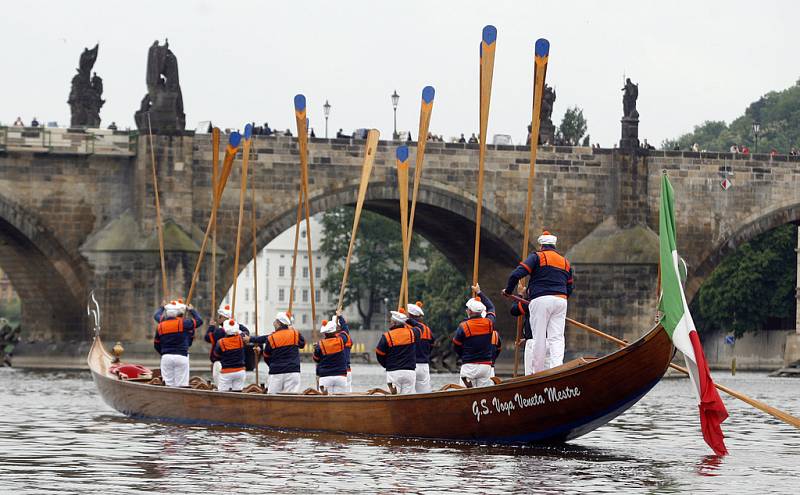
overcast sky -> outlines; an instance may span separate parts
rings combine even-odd
[[[320,138],[324,132],[323,102],[331,102],[330,134],[339,128],[377,127],[385,138],[392,133],[392,109],[389,96],[395,88],[399,94],[398,129],[417,132],[420,92],[427,83],[437,88],[431,130],[447,137],[474,132],[478,125],[478,46],[483,25],[494,24],[498,33],[489,134],[511,134],[515,142],[523,141],[531,115],[533,48],[536,38],[547,37],[552,45],[547,80],[558,92],[552,120],[558,125],[567,107],[583,107],[592,141],[609,147],[619,140],[623,73],[639,84],[640,136],[655,144],[690,130],[692,126],[708,119],[729,121],[742,113],[747,104],[766,92],[791,86],[800,78],[797,50],[800,45],[800,3],[771,1],[570,2],[510,1],[300,1],[263,2],[157,1],[41,1],[4,3],[0,20],[0,39],[4,48],[0,98],[0,122],[8,125],[19,115],[28,123],[34,115],[41,121],[69,122],[68,93],[82,49],[101,42],[95,70],[104,80],[106,103],[101,112],[104,127],[113,120],[121,127],[134,127],[133,115],[145,93],[146,51],[154,40],[168,38],[178,61],[188,128],[194,128],[198,121],[211,120],[221,127],[241,127],[244,121],[269,122],[273,128],[294,128],[292,97],[302,91],[308,99],[310,121]]]

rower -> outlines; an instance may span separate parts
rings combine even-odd
[[[467,318],[460,323],[453,339],[454,348],[462,361],[460,373],[461,378],[467,387],[480,387],[492,385],[491,377],[492,361],[495,351],[492,341],[495,318],[495,308],[488,296],[481,292],[479,283],[471,288],[477,296],[466,301],[466,308]]]
[[[249,342],[262,346],[264,359],[269,368],[268,389],[268,394],[291,393],[300,393],[300,360],[299,349],[305,347],[304,337],[298,331],[291,327],[292,319],[288,312],[278,312],[273,322],[274,333],[262,336],[249,338]]]
[[[223,324],[225,336],[217,341],[212,352],[214,357],[221,363],[218,391],[231,391],[240,392],[244,385],[246,375],[245,366],[245,343],[241,334],[240,325],[232,319],[228,319]]]
[[[434,338],[431,329],[424,322],[423,302],[417,300],[416,304],[407,304],[407,312],[409,316],[407,324],[417,328],[420,332],[420,340],[416,343],[415,370],[416,375],[415,388],[416,393],[426,393],[431,392],[429,363]]]
[[[573,271],[568,260],[556,251],[557,237],[546,230],[537,240],[541,247],[539,251],[533,253],[516,267],[509,277],[505,293],[512,294],[519,280],[530,275],[526,292],[529,302],[530,325],[532,332],[532,339],[526,342],[526,354],[531,353],[531,359],[525,358],[527,375],[563,364],[565,342],[564,336],[567,308],[567,299],[573,291]],[[532,364],[528,369],[529,360]]]
[[[514,302],[510,309],[510,314],[514,317],[522,317],[523,319],[522,338],[517,346],[524,346],[524,366],[526,375],[532,373],[533,365],[533,357],[532,334],[530,325],[529,310],[528,306],[520,302]]]
[[[340,310],[337,310],[335,320],[338,334],[347,334],[347,343],[344,351],[347,369],[347,391],[348,393],[352,392],[352,381],[351,358],[351,352],[353,344],[348,324],[342,315]]]
[[[221,304],[217,313],[217,318],[210,323],[204,337],[205,341],[211,344],[209,354],[209,358],[212,364],[212,380],[215,386],[219,388],[218,380],[221,367],[221,363],[214,357],[213,352],[216,342],[225,336],[225,332],[223,325],[225,321],[233,318],[230,304]],[[250,332],[244,325],[239,324],[240,332],[245,336],[249,336]]]
[[[396,311],[391,311],[391,318],[392,324],[389,330],[382,335],[375,350],[377,359],[387,372],[387,383],[392,393],[407,394],[414,393],[416,378],[416,344],[420,339],[420,330],[407,324],[408,316],[404,312]]]
[[[346,350],[351,343],[349,334],[337,331],[337,322],[323,320],[320,331],[324,338],[314,345],[313,360],[317,363],[316,372],[320,391],[330,394],[348,393]]]
[[[155,350],[160,353],[161,357],[160,367],[163,381],[168,386],[185,387],[189,385],[189,364],[188,349],[192,344],[196,328],[203,324],[201,317],[192,306],[188,306],[178,301],[173,301],[163,305],[154,313],[154,320],[158,323],[153,340]],[[191,318],[183,318],[188,308]]]

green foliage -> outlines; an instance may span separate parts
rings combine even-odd
[[[464,274],[460,272],[438,251],[432,248],[427,251],[426,262],[427,269],[410,276],[409,293],[409,301],[421,300],[424,304],[424,310],[426,314],[426,322],[434,331],[438,335],[453,333],[459,323],[464,317],[464,303],[470,296],[469,284]]]
[[[0,318],[4,318],[8,320],[11,325],[15,326],[19,325],[21,318],[21,301],[18,297],[6,302],[0,302]]]
[[[735,252],[725,258],[703,284],[690,306],[699,329],[732,331],[738,337],[746,332],[764,329],[770,319],[786,319],[794,316],[795,306],[796,226],[784,225],[740,246]]]
[[[577,146],[580,142],[581,138],[586,134],[587,128],[587,122],[583,115],[583,110],[576,106],[575,107],[567,109],[562,120],[559,130],[563,139],[570,145]]]
[[[676,144],[683,150],[689,149],[694,143],[698,144],[701,150],[718,151],[728,151],[733,144],[746,145],[755,153],[755,138],[752,125],[754,120],[761,123],[758,139],[758,151],[765,153],[774,148],[781,153],[788,154],[792,147],[800,146],[800,83],[788,89],[770,92],[749,105],[743,115],[732,121],[729,125],[722,121],[707,121],[695,127],[694,131],[683,135],[673,140],[665,140],[662,144],[662,149],[673,149]]]
[[[401,281],[400,276],[402,265],[402,243],[399,223],[372,212],[363,211],[361,217],[348,278],[348,284],[343,303],[345,307],[355,305],[365,328],[370,328],[373,315],[383,311],[384,298],[388,298],[390,308],[396,306]],[[323,288],[338,296],[355,212],[352,207],[341,207],[324,212],[322,220],[323,230],[321,250],[327,257],[327,274],[322,283]],[[419,236],[415,236],[411,249],[410,258],[411,262],[418,261],[424,257],[426,248],[421,244]]]

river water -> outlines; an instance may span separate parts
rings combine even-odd
[[[735,399],[723,396],[731,416],[723,426],[730,455],[719,459],[703,444],[692,393],[686,379],[664,379],[630,411],[595,432],[562,446],[516,448],[377,439],[232,428],[186,426],[128,419],[106,406],[96,392],[88,371],[44,371],[0,369],[0,493],[33,493],[375,493],[603,493],[614,492],[651,493],[800,493],[800,431],[780,422]],[[741,373],[733,377],[718,372],[717,381],[800,417],[800,380]],[[383,377],[378,366],[355,366],[355,383],[363,388],[380,385]],[[452,375],[434,375],[434,387],[457,379]],[[304,387],[312,382],[312,369],[304,364]]]

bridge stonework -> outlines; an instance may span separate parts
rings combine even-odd
[[[608,149],[540,147],[536,168],[532,241],[540,230],[548,229],[559,235],[559,248],[569,256],[576,270],[576,291],[570,302],[570,316],[631,340],[653,324],[656,299],[658,209],[661,171],[668,173],[675,190],[679,249],[689,265],[688,291],[690,299],[719,261],[739,244],[781,224],[800,221],[800,164],[795,157],[738,156],[722,153],[639,151],[636,155]],[[28,336],[44,341],[77,341],[87,337],[85,303],[89,291],[94,288],[103,309],[104,331],[110,338],[145,345],[154,328],[150,316],[162,298],[155,224],[151,163],[147,139],[132,136],[117,147],[89,149],[84,142],[68,148],[31,148],[18,143],[0,146],[0,264],[23,299],[23,325]],[[162,213],[165,223],[170,297],[185,296],[211,207],[211,148],[209,135],[159,136],[154,137]],[[471,272],[478,153],[475,145],[428,143],[415,227],[468,276]],[[491,146],[486,161],[480,281],[489,294],[498,294],[510,270],[519,260],[529,155],[528,147]],[[297,143],[290,137],[256,137],[250,177],[256,188],[258,244],[261,248],[294,223],[299,174]],[[363,141],[313,139],[309,145],[311,213],[355,202],[363,153]],[[218,299],[232,283],[240,172],[238,165],[231,176],[219,212]],[[399,216],[393,143],[380,142],[365,207],[394,219]],[[193,300],[205,316],[210,312],[209,257]],[[507,303],[496,296],[506,348],[512,350],[514,325],[507,313]],[[576,352],[602,347],[595,339],[570,329],[568,348]],[[239,265],[242,270],[252,258],[248,232]],[[727,191],[719,185],[725,177],[734,184]]]

